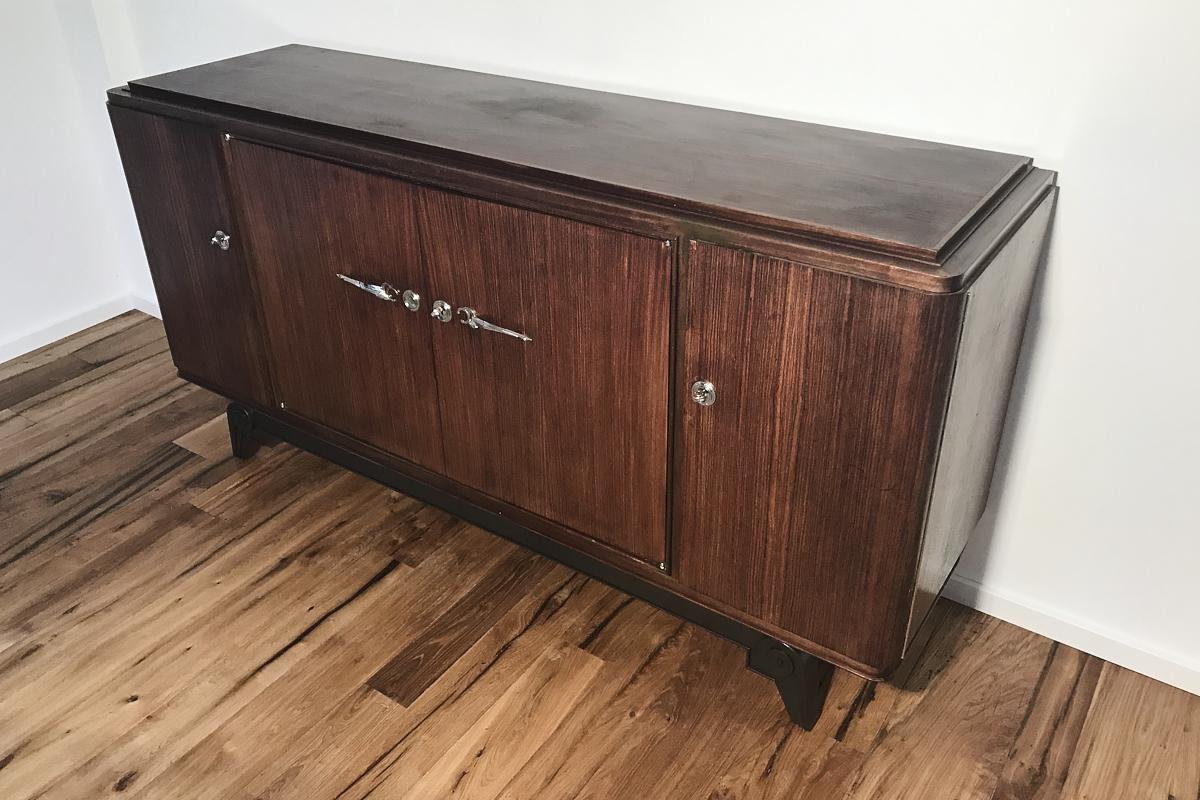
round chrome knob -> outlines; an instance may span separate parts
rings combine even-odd
[[[220,230],[217,230],[210,240],[210,244],[219,248],[224,251],[229,250],[231,237],[230,235]]]
[[[710,382],[706,380],[696,380],[691,387],[691,399],[696,403],[702,406],[712,406],[716,401],[716,395],[715,386]]]
[[[421,296],[416,292],[410,289],[404,291],[402,295],[402,301],[404,306],[411,311],[416,311],[420,309]]]
[[[453,315],[453,311],[451,305],[447,302],[443,300],[436,300],[433,304],[430,316],[442,322],[449,322]]]

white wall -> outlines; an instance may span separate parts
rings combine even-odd
[[[7,84],[0,141],[0,362],[127,309],[133,278],[131,263],[145,270],[128,198],[121,185],[122,179],[103,104],[103,92],[109,79],[89,2],[39,2],[0,3],[0,71]]]
[[[1200,518],[1193,503],[1198,481],[1200,364],[1200,265],[1193,232],[1200,218],[1200,47],[1200,5],[1194,1],[1021,0],[978,7],[955,0],[729,3],[724,0],[417,2],[281,0],[171,4],[145,0],[94,0],[107,67],[113,82],[294,41],[1023,153],[1060,172],[1062,191],[1049,263],[1037,297],[990,509],[958,571],[950,592],[998,615],[1200,693]],[[150,297],[149,279],[140,265],[131,283],[134,293]]]

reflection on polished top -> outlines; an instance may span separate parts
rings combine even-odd
[[[290,45],[129,82],[131,93],[183,102],[218,103],[381,137],[428,153],[431,148],[454,157],[572,183],[631,192],[641,200],[780,232],[800,233],[927,261],[939,261],[1009,187],[1032,167],[1026,157],[460,70],[299,45]]]

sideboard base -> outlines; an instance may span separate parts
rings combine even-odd
[[[254,424],[250,410],[237,404],[230,404],[227,408],[226,414],[232,452],[235,457],[241,459],[248,459],[258,451],[259,441],[253,437]]]
[[[833,665],[816,657],[798,650],[769,636],[760,636],[758,641],[749,646],[747,652],[747,665],[749,669],[774,681],[791,721],[807,730],[811,730],[819,719],[833,674]]]
[[[258,448],[257,434],[265,434],[284,441],[370,479],[442,509],[470,523],[509,540],[706,629],[747,649],[747,668],[774,681],[790,719],[805,730],[811,730],[820,717],[833,671],[833,665],[765,634],[723,614],[686,599],[648,581],[467,501],[292,425],[285,421],[234,401],[226,409],[232,452],[238,458],[250,458]]]

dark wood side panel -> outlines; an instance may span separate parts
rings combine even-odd
[[[234,397],[259,405],[271,405],[271,392],[253,294],[244,263],[240,231],[236,231],[226,196],[219,133],[206,127],[110,106],[109,111],[175,364],[184,373],[200,379]],[[209,243],[217,229],[232,234],[232,247],[224,251]]]
[[[231,171],[237,190],[268,336],[278,401],[291,411],[434,470],[442,469],[442,451],[428,313],[412,187],[400,181],[234,139],[229,145]],[[375,284],[388,283],[400,292],[410,288],[422,296],[422,308],[413,313],[400,302],[389,302],[339,280],[338,273]]]
[[[928,613],[961,554],[986,505],[1036,273],[1049,228],[1056,192],[1051,192],[996,255],[969,291],[960,346],[923,542],[921,563],[908,633],[910,640]]]
[[[885,675],[898,663],[904,642],[923,520],[961,314],[961,297],[916,293],[709,244],[693,243],[681,274],[680,305],[682,332],[677,380],[682,388],[701,377],[716,384],[717,403],[702,408],[680,391],[674,520],[677,576],[686,586],[840,653],[873,675]]]
[[[671,253],[667,242],[433,190],[420,190],[420,208],[432,297],[475,309],[485,320],[530,335],[531,343],[453,322],[435,324],[434,337],[448,477],[654,563],[665,561]]]

